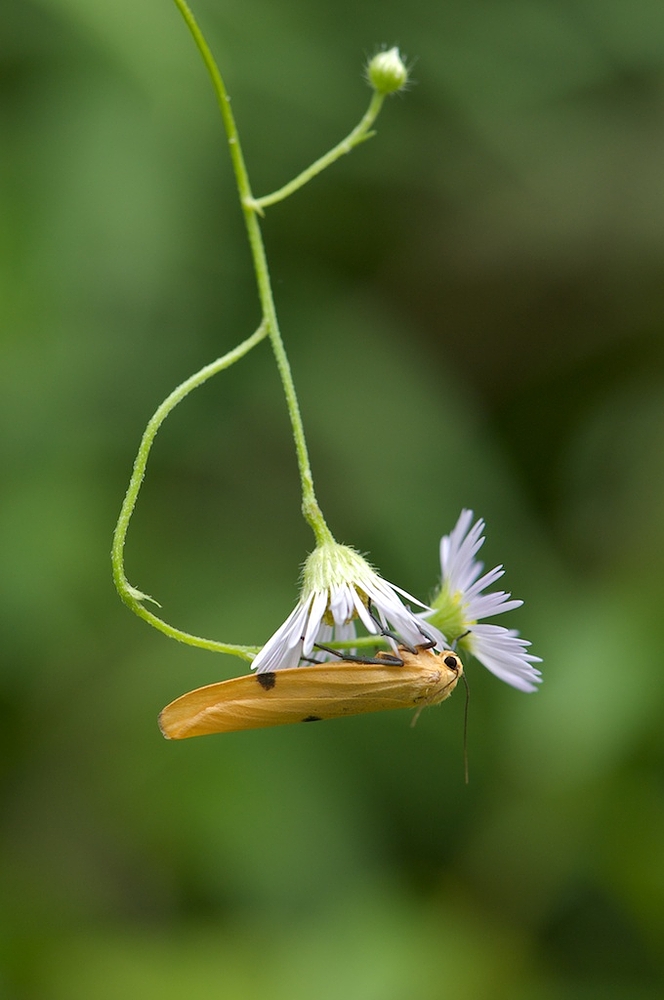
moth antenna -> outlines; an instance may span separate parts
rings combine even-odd
[[[455,638],[451,645],[451,648],[456,651],[456,647],[457,643],[461,641],[464,638],[471,633],[472,629],[467,629],[465,632]]]
[[[470,689],[465,673],[461,676],[465,686],[466,696],[464,710],[463,741],[464,780],[467,786],[469,782],[468,739],[468,723],[469,711]]]

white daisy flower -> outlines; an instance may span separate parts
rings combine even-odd
[[[511,594],[501,591],[482,593],[505,573],[501,565],[482,575],[483,564],[475,558],[484,541],[484,520],[478,519],[472,527],[473,511],[463,510],[452,532],[442,538],[440,545],[441,569],[441,583],[439,591],[431,603],[434,613],[421,613],[428,626],[435,626],[451,641],[456,640],[500,679],[525,692],[533,692],[541,681],[541,673],[532,664],[542,661],[525,650],[531,644],[519,636],[518,631],[491,624],[478,624],[479,620],[520,607],[523,601],[511,599]]]
[[[261,673],[299,666],[302,659],[311,658],[315,645],[332,641],[348,641],[355,638],[355,622],[358,618],[370,634],[378,634],[387,627],[406,644],[412,646],[422,645],[432,639],[444,649],[444,640],[437,628],[426,623],[403,603],[400,596],[428,611],[432,610],[399,588],[382,579],[360,554],[349,547],[331,541],[318,546],[307,559],[304,566],[301,596],[296,608],[262,648],[253,661],[252,668]],[[329,654],[317,650],[316,659],[328,659]],[[380,623],[370,613],[370,604]]]

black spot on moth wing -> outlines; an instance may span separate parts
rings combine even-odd
[[[302,722],[307,722],[322,721],[322,717],[311,715],[302,719]]]
[[[264,673],[259,673],[254,676],[256,680],[264,690],[271,690],[276,685],[276,674],[273,672],[266,672]]]

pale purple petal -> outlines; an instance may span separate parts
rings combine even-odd
[[[509,600],[511,595],[501,592],[497,592],[489,594],[477,596],[466,605],[466,615],[469,621],[475,621],[518,608],[523,605],[523,601],[517,599]]]
[[[511,594],[501,591],[484,593],[505,574],[500,564],[482,576],[483,564],[475,558],[484,542],[484,520],[478,519],[472,527],[473,512],[464,508],[451,534],[442,538],[440,547],[442,579],[441,588],[444,593],[457,600],[470,633],[464,642],[481,663],[501,679],[523,691],[534,691],[541,678],[540,672],[531,664],[542,661],[525,651],[529,643],[512,630],[493,625],[478,625],[477,621],[521,607],[522,601],[511,598]]]
[[[530,643],[520,637],[517,632],[495,625],[475,625],[466,641],[474,656],[488,669],[503,681],[525,692],[532,692],[536,690],[536,685],[541,682],[541,674],[532,664],[542,660],[526,652],[526,648]]]
[[[492,570],[486,573],[478,579],[471,585],[465,588],[466,597],[470,598],[476,593],[485,590],[503,576],[505,572],[501,564]],[[480,563],[474,564],[479,567]]]
[[[485,541],[482,535],[484,521],[480,519],[469,529],[473,514],[472,510],[463,510],[452,533],[441,540],[441,563],[443,579],[447,581],[452,592],[465,591],[474,583],[481,572],[483,565],[475,560],[475,556]]]

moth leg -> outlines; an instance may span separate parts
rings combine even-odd
[[[418,626],[422,635],[427,641],[419,645],[418,649],[430,649],[435,647],[437,643],[421,626]]]
[[[343,651],[334,649],[321,644],[316,643],[315,647],[336,656],[342,661],[366,665],[383,665],[404,666],[404,661],[396,655],[385,653],[375,657],[364,657],[347,655]]]
[[[418,626],[423,637],[426,641],[415,647],[410,646],[403,638],[385,628],[384,624],[378,619],[373,610],[372,602],[369,600],[367,609],[370,616],[383,636],[391,639],[406,649],[411,653],[416,654],[419,649],[430,649],[435,647],[437,643],[425,629],[420,626]]]
[[[409,652],[413,654],[417,654],[417,649],[406,643],[404,639],[393,632],[387,629],[374,612],[372,603],[369,599],[367,606],[368,613],[377,628],[379,633],[386,638],[390,639],[407,650]]]
[[[410,725],[411,729],[415,727],[422,711],[424,704],[420,704],[417,708],[411,720]]]

